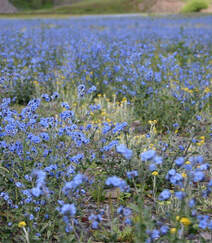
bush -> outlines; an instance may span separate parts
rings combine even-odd
[[[190,0],[184,7],[182,10],[183,14],[184,13],[199,12],[204,9],[207,9],[208,8],[208,4],[207,1],[203,0]]]
[[[53,0],[10,0],[11,3],[18,8],[23,9],[34,9],[45,8],[52,7],[53,5]]]

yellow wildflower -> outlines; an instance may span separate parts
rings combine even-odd
[[[39,86],[39,82],[35,80],[34,82],[33,80],[33,82],[35,86]]]
[[[210,88],[206,87],[204,91],[205,93],[209,93],[210,92]]]
[[[191,224],[191,221],[186,217],[182,217],[180,221],[180,223],[181,223],[185,226],[187,226]]]
[[[180,216],[176,216],[176,220],[179,221],[180,220]]]
[[[158,172],[157,171],[153,171],[152,174],[153,176],[157,176],[158,174]]]
[[[159,205],[163,206],[164,205],[164,201],[160,202],[159,203],[158,201]]]
[[[127,98],[125,96],[122,100],[123,103],[127,101]]]
[[[26,226],[26,222],[25,221],[21,221],[17,224],[19,225],[17,226],[21,228]]]
[[[170,231],[171,234],[175,234],[177,230],[176,228],[171,228]]]

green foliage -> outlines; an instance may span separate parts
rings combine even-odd
[[[199,12],[204,9],[207,9],[208,7],[208,2],[205,0],[192,0],[188,1],[184,7],[183,6],[182,12],[185,13]]]
[[[9,92],[8,96],[12,97],[16,97],[16,102],[17,104],[26,105],[32,98],[35,93],[35,87],[32,81],[26,80],[18,80],[11,90],[9,90]]]
[[[117,13],[134,12],[136,11],[136,7],[132,3],[132,1],[126,0],[115,0],[117,1],[111,0],[106,0],[102,1],[96,0],[93,0],[89,1],[85,1],[73,4],[70,6],[59,7],[54,10],[56,13],[60,13],[64,14],[68,13],[75,14],[86,14],[93,13],[91,14],[110,13]]]
[[[52,7],[54,2],[53,0],[10,0],[11,3],[18,8],[23,9],[38,9]]]

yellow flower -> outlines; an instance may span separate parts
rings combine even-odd
[[[151,126],[153,123],[153,121],[149,120],[148,122]]]
[[[210,91],[210,88],[206,87],[208,88],[205,88],[204,92],[207,93],[211,92]]]
[[[193,93],[193,90],[192,90],[188,88],[182,88],[182,90],[184,90],[186,92],[191,93],[189,94]]]
[[[35,86],[39,86],[39,82],[36,80],[34,81],[33,82]]]
[[[187,174],[185,173],[181,173],[182,177],[185,178],[187,177]]]
[[[175,234],[177,230],[176,228],[171,228],[170,231],[171,234]]]
[[[182,217],[180,221],[184,226],[189,226],[191,223],[191,221],[186,217]]]
[[[180,216],[176,216],[176,220],[179,221],[180,220]]]
[[[160,202],[159,203],[158,201],[159,205],[163,206],[164,205],[164,201]]]
[[[157,171],[153,171],[152,174],[153,176],[157,176],[158,174],[158,172]]]
[[[190,161],[186,161],[185,164],[191,164],[191,162]]]
[[[21,221],[17,224],[19,225],[17,226],[21,228],[26,226],[26,225],[25,221]]]
[[[123,103],[127,101],[127,98],[125,96],[122,100]]]

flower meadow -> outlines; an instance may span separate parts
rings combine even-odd
[[[212,149],[212,100],[211,96],[212,84],[212,16],[185,17],[181,16],[157,17],[130,17],[80,17],[65,19],[1,19],[0,24],[0,207],[0,242],[65,242],[92,243],[133,242],[138,243],[165,242],[212,242],[212,179],[211,175]]]

